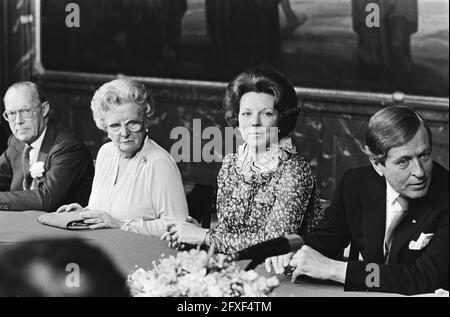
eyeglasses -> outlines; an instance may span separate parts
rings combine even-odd
[[[118,134],[120,133],[123,126],[125,126],[128,131],[136,133],[142,131],[143,125],[143,123],[137,120],[130,119],[132,120],[128,120],[124,123],[112,123],[107,125],[107,128],[109,132],[114,134]]]
[[[40,107],[43,104],[39,104],[39,105],[29,108],[16,110],[17,111],[4,111],[3,114],[4,119],[9,122],[15,120],[18,114],[20,114],[22,118],[32,118],[36,108]]]

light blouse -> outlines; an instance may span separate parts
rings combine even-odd
[[[115,218],[126,222],[121,229],[143,234],[161,236],[166,230],[168,224],[184,222],[188,214],[188,209],[180,173],[174,160],[166,151],[155,142],[147,137],[142,148],[130,161],[120,179],[114,184],[117,177],[120,153],[116,146],[111,142],[102,146],[98,153],[92,190],[87,208],[106,212]]]

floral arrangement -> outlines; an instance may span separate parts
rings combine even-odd
[[[132,295],[138,297],[177,297],[181,296],[190,297],[259,297],[266,296],[276,287],[280,284],[276,277],[267,278],[260,276],[253,270],[247,271],[242,270],[235,262],[230,261],[228,256],[221,254],[213,255],[198,249],[187,251],[178,252],[176,256],[163,257],[159,260],[159,264],[153,263],[153,269],[147,270],[140,268],[128,276],[128,283]]]

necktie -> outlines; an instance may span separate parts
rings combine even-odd
[[[24,151],[22,156],[22,160],[23,176],[24,177],[23,184],[23,189],[25,190],[29,190],[31,186],[32,182],[32,178],[29,170],[30,168],[30,152],[32,148],[29,144],[25,144]]]
[[[404,196],[400,195],[396,200],[396,202],[400,205],[401,209],[398,211],[394,213],[392,220],[388,227],[386,231],[385,240],[385,244],[386,256],[385,261],[387,264],[388,260],[391,246],[394,234],[396,228],[402,220],[406,215],[406,211],[408,210],[408,206],[409,204],[408,199]]]

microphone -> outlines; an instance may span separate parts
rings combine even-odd
[[[305,244],[301,236],[294,234],[290,234],[262,242],[239,251],[236,254],[233,258],[233,260],[252,260],[245,270],[253,269],[260,264],[267,258],[269,257],[281,255],[294,251],[298,250]]]

